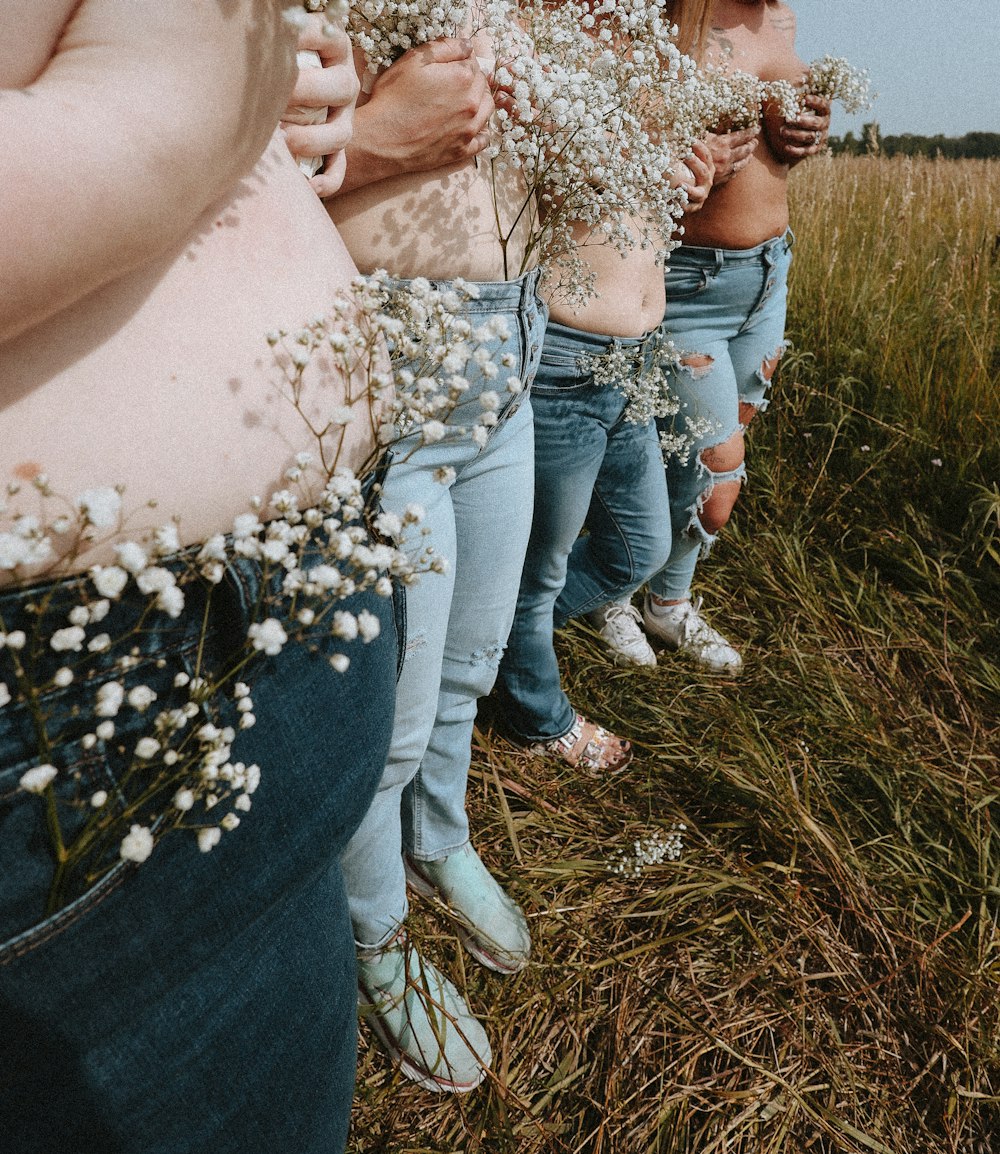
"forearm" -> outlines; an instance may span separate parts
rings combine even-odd
[[[367,104],[356,109],[354,119],[354,135],[346,150],[346,172],[339,192],[346,193],[408,171],[408,167],[401,161],[391,155],[377,149],[381,136],[378,126],[377,110]]]
[[[0,191],[0,245],[0,340],[10,339],[111,281],[151,261],[187,236],[198,217],[253,165],[265,147],[294,79],[294,36],[281,24],[280,5],[240,0],[228,19],[215,4],[149,6],[139,19],[121,0],[110,0],[96,13],[85,3],[67,29],[51,61],[32,86],[0,92],[0,138],[4,139],[5,172]],[[271,19],[261,21],[262,7]]]

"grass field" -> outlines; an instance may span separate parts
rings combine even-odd
[[[535,953],[528,971],[506,980],[467,963],[445,919],[414,898],[413,935],[468,992],[494,1043],[492,1079],[466,1098],[430,1096],[394,1074],[363,1028],[353,1154],[776,1154],[780,1151],[987,1154],[1000,1146],[1000,829],[1000,794],[1000,163],[823,158],[793,173],[794,260],[790,338],[773,405],[751,433],[750,484],[735,519],[698,580],[717,625],[744,645],[747,669],[739,682],[709,677],[669,654],[651,671],[610,666],[583,628],[569,628],[559,642],[567,687],[577,707],[635,739],[639,755],[625,778],[594,782],[551,763],[527,761],[485,734],[475,752],[470,797],[474,836],[483,856],[530,915]],[[622,874],[608,868],[639,839],[660,837],[685,824],[683,857]]]

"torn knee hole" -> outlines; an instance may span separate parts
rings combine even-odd
[[[703,530],[710,536],[714,537],[728,521],[740,493],[742,483],[738,480],[729,479],[724,481],[716,481],[711,492],[702,503],[699,513],[699,517]]]
[[[702,450],[700,454],[700,460],[710,474],[721,474],[731,472],[743,464],[745,456],[745,449],[743,435],[741,430],[737,430],[725,441]]]
[[[747,402],[739,401],[739,417],[740,423],[744,428],[748,426],[754,417],[757,415],[758,407]]]
[[[491,644],[481,647],[471,653],[469,660],[472,666],[485,666],[498,668],[505,647],[497,641]]]
[[[782,350],[780,350],[768,358],[763,360],[761,365],[760,374],[765,380],[770,381],[775,371],[782,356]]]
[[[687,371],[694,380],[707,375],[714,365],[714,358],[707,354],[693,353],[682,356],[680,360],[681,368]]]

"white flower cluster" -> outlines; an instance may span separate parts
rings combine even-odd
[[[686,89],[686,102],[674,105],[685,112],[684,126],[694,139],[708,131],[722,133],[740,131],[757,125],[766,106],[773,106],[785,120],[795,120],[801,112],[799,93],[793,85],[786,81],[766,82],[751,74],[738,70],[731,70],[725,62],[720,66],[707,66],[689,78]]]
[[[681,155],[670,132],[663,130],[664,105],[680,82],[682,58],[671,38],[673,30],[657,4],[644,0],[569,0],[556,6],[540,0],[521,0],[515,21],[509,9],[499,0],[489,8],[496,49],[495,88],[508,94],[493,118],[497,137],[489,153],[495,167],[520,169],[528,193],[520,216],[531,222],[525,259],[547,264],[551,285],[571,303],[583,303],[593,289],[577,250],[582,234],[588,243],[606,243],[623,253],[637,246],[669,251],[685,194],[670,185],[670,172]]]
[[[674,457],[680,466],[686,466],[695,445],[708,435],[721,429],[721,423],[710,418],[687,418],[684,431],[670,430],[659,432],[659,440],[662,457],[665,465]]]
[[[874,95],[871,91],[868,70],[854,68],[845,58],[827,55],[813,61],[809,66],[803,87],[806,92],[840,102],[847,113],[853,114],[870,108]]]
[[[471,16],[469,0],[355,0],[348,21],[348,31],[355,43],[364,53],[369,69],[373,73],[388,66],[409,49],[441,37],[451,37],[463,32],[468,35]]]
[[[686,825],[682,823],[673,824],[667,831],[657,831],[647,837],[635,840],[630,850],[619,850],[609,861],[607,865],[608,872],[628,878],[639,878],[647,868],[679,860],[683,851],[683,835],[686,831]]]
[[[453,280],[444,289],[421,277],[401,285],[381,270],[355,279],[349,292],[340,294],[332,304],[330,314],[293,333],[277,332],[267,338],[286,355],[286,395],[299,408],[302,373],[313,358],[320,355],[331,361],[351,385],[345,398],[323,427],[312,426],[319,443],[322,467],[330,470],[346,426],[362,418],[375,429],[380,450],[407,437],[407,445],[432,443],[448,437],[468,436],[482,446],[496,422],[502,399],[521,392],[522,381],[510,371],[516,362],[509,352],[496,356],[492,350],[510,337],[505,320],[491,316],[474,325],[466,316],[466,305],[477,296],[475,285]],[[465,403],[471,373],[496,382],[496,389],[485,392],[472,404]]]
[[[520,179],[524,200],[510,212],[510,232],[501,238],[507,277],[512,279],[539,262],[549,267],[552,286],[572,303],[583,303],[593,286],[576,249],[582,236],[589,243],[608,243],[623,253],[638,245],[667,251],[685,200],[683,191],[670,187],[669,174],[695,137],[675,133],[667,111],[676,95],[683,100],[682,57],[671,39],[674,31],[655,0],[567,0],[559,5],[537,0],[484,0],[476,5],[438,0],[359,0],[348,28],[373,70],[384,67],[409,47],[458,31],[485,31],[493,41],[492,82],[499,106],[491,122],[494,140],[485,157],[491,162],[495,196],[500,182],[509,191],[511,172]],[[508,263],[508,244],[516,232],[524,236],[519,265]]]
[[[644,425],[657,418],[663,418],[675,415],[680,410],[680,400],[669,384],[669,371],[677,362],[677,352],[673,342],[659,332],[650,338],[656,343],[652,353],[643,345],[628,345],[612,344],[606,352],[596,356],[587,355],[580,358],[581,371],[592,373],[594,385],[602,387],[616,387],[626,398],[627,402],[624,417],[627,422]]]
[[[231,746],[238,732],[256,724],[249,685],[234,678],[253,670],[252,660],[276,655],[294,639],[306,644],[320,636],[367,643],[379,636],[380,619],[368,611],[350,612],[342,601],[367,588],[390,597],[393,578],[414,581],[420,563],[368,531],[362,483],[345,469],[335,469],[307,509],[300,510],[297,494],[284,488],[235,519],[229,537],[220,534],[197,547],[182,550],[176,524],[166,524],[114,546],[114,562],[94,566],[71,585],[78,602],[57,611],[45,592],[31,605],[31,628],[7,628],[0,619],[0,646],[14,675],[0,684],[0,707],[27,703],[44,735],[38,748],[57,748],[63,734],[46,710],[50,694],[73,685],[90,704],[81,703],[72,717],[88,726],[76,739],[84,752],[115,743],[116,788],[70,802],[91,814],[71,841],[57,846],[62,861],[57,878],[71,871],[98,877],[118,860],[145,862],[161,834],[177,826],[196,829],[199,847],[206,852],[238,824],[260,779],[260,769],[231,759]],[[227,668],[176,672],[165,700],[137,671],[143,661],[138,637],[160,618],[167,629],[187,611],[200,613],[232,562],[245,557],[260,564],[263,590],[241,649],[238,645]],[[122,512],[119,489],[91,489],[65,504],[76,512],[58,535],[84,548],[98,530],[118,528]],[[7,537],[31,544],[29,551],[8,547],[8,571],[18,579],[20,568],[54,556],[54,527],[14,513]],[[61,771],[47,760],[23,772],[21,789],[54,800]],[[383,534],[419,523],[423,512],[414,506],[401,517],[381,516],[374,528]],[[306,487],[312,456],[301,453],[288,473]],[[137,593],[123,622],[113,609],[127,593]],[[338,672],[348,669],[348,655],[335,652],[329,662]],[[201,609],[192,610],[187,603],[198,588]],[[61,793],[78,789],[67,779]]]

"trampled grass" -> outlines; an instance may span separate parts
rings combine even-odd
[[[364,1029],[352,1149],[357,1154],[796,1154],[800,1151],[987,1154],[1000,1127],[1000,834],[991,823],[1000,806],[1000,164],[840,158],[808,164],[793,176],[796,245],[790,339],[772,408],[752,429],[749,490],[700,582],[715,622],[744,645],[748,668],[738,681],[710,678],[669,654],[651,671],[610,666],[583,627],[573,627],[559,640],[567,689],[578,708],[635,739],[639,755],[625,776],[595,782],[552,763],[529,761],[485,732],[475,750],[469,797],[476,844],[530,916],[536,954],[526,972],[503,980],[466,961],[447,922],[414,898],[413,932],[482,1013],[496,1053],[492,1079],[466,1098],[429,1096],[392,1072]],[[626,877],[608,870],[617,853],[682,821],[687,826],[683,856]]]

